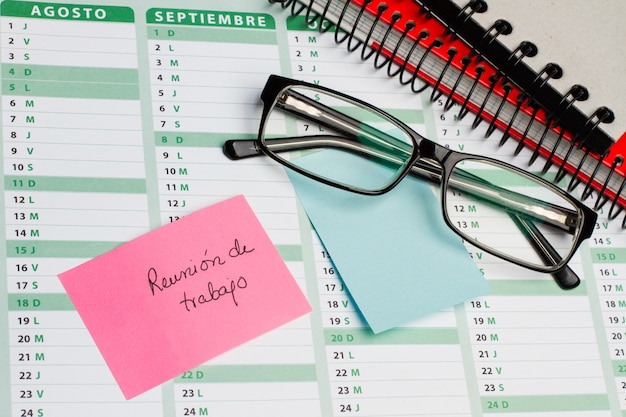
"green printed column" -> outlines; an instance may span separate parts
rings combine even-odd
[[[244,194],[299,284],[304,288],[303,260],[295,195],[282,169],[264,158],[243,164],[227,160],[221,149],[223,142],[230,138],[253,138],[258,130],[261,112],[260,94],[269,74],[282,73],[275,19],[267,13],[251,13],[249,7],[244,11],[226,11],[153,8],[147,12],[150,79],[152,95],[158,185],[162,223],[172,222],[190,212],[238,194]],[[217,358],[204,366],[186,372],[174,381],[176,415],[232,416],[237,415],[281,415],[320,416],[319,395],[309,319],[305,317]],[[238,7],[223,1],[223,7]]]
[[[557,415],[568,415],[575,410],[584,415],[603,415],[609,407],[589,304],[583,287],[566,293],[547,278],[545,281],[490,281],[494,293],[479,299],[465,303],[469,343],[477,381],[474,387],[479,393],[482,412],[486,415],[537,413],[553,412]]]
[[[219,164],[226,162],[221,150],[222,143],[229,138],[251,137],[257,133],[261,109],[259,95],[268,75],[281,70],[274,19],[271,15],[259,13],[176,9],[150,9],[147,14],[150,61],[150,82],[152,87],[153,115],[162,217],[163,223],[173,221],[189,211],[205,206],[210,199],[216,201],[229,194],[227,181],[234,181],[238,176],[229,175]],[[239,181],[239,191],[251,196],[268,194],[267,188],[250,187]],[[262,181],[271,181],[271,178],[257,178]]]
[[[339,277],[329,254],[313,232],[314,259],[317,274],[314,281],[318,286],[321,321],[325,335],[325,351],[329,383],[327,389],[331,404],[326,412],[328,416],[365,415],[470,415],[470,404],[454,312],[450,309],[399,328],[374,335],[363,320],[358,308]],[[296,78],[333,88],[381,107],[419,131],[423,130],[424,121],[420,97],[409,93],[401,94],[386,86],[382,90],[372,79],[381,75],[370,65],[360,65],[360,53],[347,54],[344,48],[337,48],[332,32],[320,33],[319,20],[309,24],[303,14],[287,20],[292,75]],[[390,281],[388,276],[380,276],[381,287],[371,290],[377,295]]]
[[[626,275],[626,247],[623,234],[623,230],[618,222],[609,222],[602,216],[597,223],[593,237],[589,239],[590,253],[595,294],[597,298],[598,320],[596,327],[605,330],[599,334],[602,348],[602,355],[607,365],[605,369],[607,387],[610,394],[611,405],[615,415],[626,416],[626,286],[624,282]]]
[[[127,404],[57,277],[62,272],[149,230],[143,157],[134,14],[128,7],[4,1],[1,5],[2,45],[2,100],[6,261],[9,357],[3,357],[2,378],[9,378],[13,386],[9,406],[13,410],[24,410],[21,415],[121,415],[129,413]],[[160,400],[158,391],[145,395],[141,408],[133,408],[135,414],[150,415],[161,409],[150,400]],[[99,407],[96,411],[88,403],[98,397]]]

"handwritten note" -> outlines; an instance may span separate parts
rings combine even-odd
[[[138,238],[60,275],[60,279],[126,398],[130,399],[226,351],[269,331],[310,311],[310,306],[245,199],[239,196],[196,212]]]

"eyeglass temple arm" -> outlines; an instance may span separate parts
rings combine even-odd
[[[537,254],[548,264],[558,264],[562,259],[558,253],[545,237],[533,223],[516,213],[509,212],[509,216],[516,225],[524,234],[531,243]],[[563,289],[572,289],[578,286],[581,282],[579,276],[566,264],[563,268],[551,273],[558,285]]]

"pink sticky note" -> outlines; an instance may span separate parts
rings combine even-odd
[[[309,312],[310,307],[300,289],[243,196],[239,196],[193,213],[175,222],[157,229],[60,275],[60,279],[126,398],[130,399],[222,353]]]

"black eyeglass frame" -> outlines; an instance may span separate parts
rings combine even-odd
[[[591,236],[597,220],[597,213],[555,185],[537,176],[515,166],[493,158],[455,151],[440,145],[424,137],[390,114],[362,100],[325,87],[276,75],[270,75],[261,95],[263,106],[258,136],[254,144],[254,149],[248,149],[249,154],[241,157],[262,153],[284,166],[309,178],[340,189],[364,195],[381,195],[393,189],[422,160],[431,161],[425,165],[430,167],[428,180],[439,184],[441,189],[441,207],[444,221],[455,233],[475,246],[502,259],[529,269],[541,272],[554,273],[563,270],[583,241]],[[265,133],[268,117],[274,108],[282,92],[291,87],[303,87],[319,91],[351,102],[379,115],[392,122],[411,139],[413,146],[412,152],[404,167],[394,180],[386,187],[376,190],[366,190],[331,181],[323,177],[317,176],[282,158],[265,142]],[[548,188],[575,207],[579,226],[574,237],[570,252],[556,265],[547,265],[543,267],[517,259],[480,242],[470,239],[453,225],[446,208],[448,186],[453,167],[463,160],[474,160],[501,167],[514,172]],[[238,154],[233,147],[237,141],[227,141],[224,148],[226,154]],[[302,137],[301,145],[297,149],[307,149],[306,137]],[[320,123],[316,118],[310,118],[312,122]],[[439,166],[433,168],[433,161]],[[311,144],[310,148],[320,147]],[[423,173],[419,176],[425,178]]]

